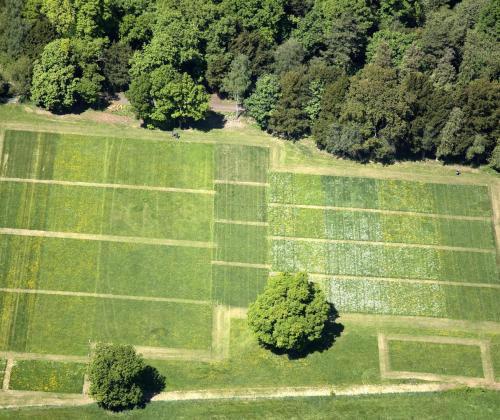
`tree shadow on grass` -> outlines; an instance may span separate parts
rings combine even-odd
[[[339,318],[339,314],[334,305],[330,303],[330,307],[327,321],[325,322],[325,326],[321,337],[317,340],[305,344],[301,349],[289,351],[272,347],[268,348],[275,354],[280,355],[287,355],[289,360],[295,360],[304,358],[313,353],[317,352],[321,353],[330,349],[338,338],[340,337],[345,328],[343,324],[335,322]]]
[[[161,392],[165,389],[166,381],[165,377],[154,367],[148,365],[144,367],[139,377],[138,383],[143,391],[144,395],[143,400],[139,406],[140,407],[144,408],[146,404],[150,402],[153,397]]]

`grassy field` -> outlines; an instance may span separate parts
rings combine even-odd
[[[50,392],[77,393],[81,394],[86,366],[84,364],[72,363],[67,363],[39,360],[21,360],[16,362],[12,370],[11,379],[9,388],[15,390],[41,391]]]
[[[262,400],[232,401],[197,401],[153,403],[145,408],[117,414],[104,412],[95,405],[71,408],[35,408],[0,410],[0,418],[5,419],[93,419],[112,418],[148,419],[189,418],[238,419],[276,419],[280,418],[295,419],[314,419],[335,417],[341,419],[377,418],[392,419],[414,418],[437,419],[450,418],[462,420],[471,419],[488,419],[495,418],[500,400],[499,392],[478,390],[458,390],[441,393],[390,395],[355,397],[327,397]]]
[[[469,376],[476,377],[483,377],[484,374],[482,366],[480,350],[479,346],[474,346],[454,344],[444,344],[406,341],[391,340],[389,346],[389,357],[391,369],[398,371],[411,371],[433,373],[441,375]],[[452,352],[454,357],[449,357]],[[408,358],[409,353],[412,357]]]
[[[489,186],[497,180],[480,171],[466,170],[456,183],[453,168],[401,163],[391,168],[334,160],[303,143],[291,144],[277,141],[252,128],[181,132],[181,141],[172,140],[168,133],[94,123],[90,120],[49,118],[33,113],[29,120],[19,109],[0,107],[0,143],[4,142],[0,158],[0,312],[0,351],[87,356],[90,342],[109,341],[154,347],[210,351],[214,343],[214,304],[246,308],[263,289],[270,271],[309,271],[339,311],[344,330],[335,343],[296,360],[259,348],[243,319],[231,319],[228,358],[212,361],[148,360],[167,376],[167,390],[209,389],[374,384],[385,385],[404,381],[384,378],[380,369],[379,333],[473,338],[490,341],[495,378],[500,379],[500,335],[496,323],[500,322],[498,256]],[[477,377],[483,375],[479,347],[390,340],[389,355],[392,370]],[[45,361],[17,360],[12,372],[11,389],[81,392],[81,366]],[[288,407],[291,417],[306,418],[310,414],[294,411],[294,401],[266,402],[254,412],[283,414],[277,407]],[[215,414],[220,409],[248,416],[250,404],[202,403]],[[341,399],[318,401],[317,414],[330,407],[344,407]],[[21,236],[7,229],[39,230],[42,235]],[[196,415],[197,411],[187,404],[176,412]],[[67,237],[50,237],[42,232],[65,232]],[[451,409],[451,401],[440,413],[462,413]],[[99,235],[123,238],[121,243]],[[374,413],[389,403],[381,401]],[[463,413],[476,413],[467,405]],[[77,235],[94,235],[90,240]]]

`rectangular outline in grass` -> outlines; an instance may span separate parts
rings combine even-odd
[[[460,382],[467,385],[478,384],[491,384],[495,383],[495,377],[491,359],[490,341],[481,339],[438,336],[414,336],[391,334],[387,334],[378,333],[379,360],[381,377],[389,379],[415,379],[427,381]],[[398,371],[390,369],[389,348],[389,343],[391,340],[396,341],[421,342],[426,343],[477,346],[480,348],[483,373],[484,377],[474,377],[451,375],[443,375],[424,372]]]

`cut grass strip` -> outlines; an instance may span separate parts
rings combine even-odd
[[[36,360],[21,360],[15,362],[11,376],[10,385],[9,389],[19,390],[70,393],[81,393],[83,385],[84,376],[86,368],[85,364]]]

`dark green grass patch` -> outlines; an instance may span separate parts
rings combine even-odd
[[[249,221],[266,222],[266,217],[267,204],[266,197],[266,188],[264,187],[224,184],[216,184],[215,215],[215,219],[224,219],[244,221]]]
[[[18,390],[72,393],[81,393],[83,385],[84,376],[86,368],[86,364],[38,360],[20,360],[15,362],[12,371],[9,387],[9,389]]]
[[[255,226],[215,223],[215,240],[217,244],[216,255],[216,260],[232,262],[237,262],[265,264],[267,259],[267,227],[263,226]]]
[[[379,179],[324,176],[286,173],[271,173],[271,181],[270,200],[277,203],[296,204],[375,209],[470,216],[491,216],[491,204],[487,187],[474,185],[448,184],[437,184],[395,180],[383,180]]]
[[[29,184],[12,182],[0,182],[0,226],[5,227],[94,234],[102,234],[207,241],[211,240],[211,228],[213,197],[209,195],[172,192],[145,191],[52,185]]]
[[[486,283],[499,283],[496,253],[442,250],[431,248],[420,248],[351,243],[329,243],[283,240],[272,240],[273,271],[287,271],[292,272],[303,271],[312,273],[363,276],[426,279]]]
[[[268,270],[243,267],[235,267],[214,265],[212,272],[213,291],[212,298],[217,303],[239,307],[246,307],[255,300],[258,294],[262,292],[267,282],[269,274]]]
[[[448,344],[440,344],[436,343],[389,340],[389,357],[391,370],[429,373],[443,375],[467,376],[476,377],[483,377],[483,373],[480,347],[472,345]]]
[[[0,235],[0,287],[28,289],[38,289],[145,296],[168,297],[201,300],[208,300],[210,296],[211,282],[211,249],[92,241],[69,239]]]
[[[217,145],[215,163],[216,161],[216,179],[221,180],[257,182],[267,182],[267,172],[269,165],[269,149],[264,147],[236,145],[222,145]]]
[[[156,140],[142,140],[49,133],[43,133],[23,131],[6,131],[5,136],[1,176],[11,177],[125,184],[200,189],[212,189],[212,181],[214,172],[213,163],[213,145]]]
[[[27,321],[27,329],[21,333],[27,334],[23,351],[39,353],[72,354],[88,354],[89,343],[98,341],[147,346],[204,349],[211,348],[211,329],[212,309],[210,305],[201,305],[148,301],[140,301],[52,295],[36,295],[36,302],[32,310],[19,312]],[[14,318],[15,305],[2,306],[2,319]],[[2,321],[1,336],[8,336],[13,333],[7,329],[10,325]],[[20,350],[4,342],[2,348],[6,350]],[[5,295],[20,295],[12,293],[0,293],[5,302]],[[19,321],[16,319],[14,324],[17,328]]]
[[[269,220],[273,235],[312,238],[366,241],[441,245],[459,247],[494,249],[495,245],[494,231],[491,221],[481,220],[472,220],[450,219],[421,216],[389,214],[340,210],[330,210],[276,206],[269,208]]]

